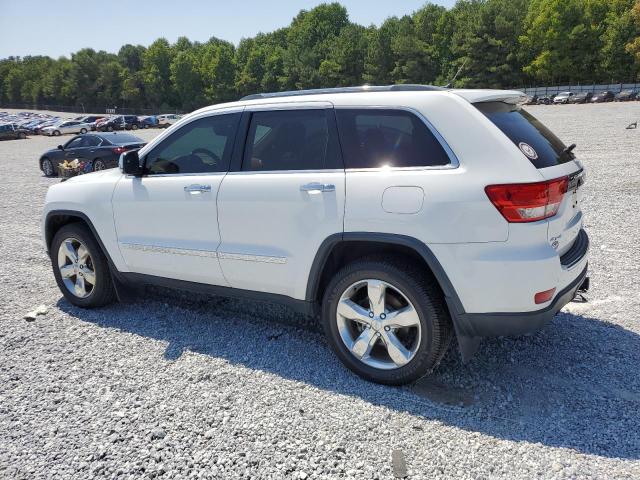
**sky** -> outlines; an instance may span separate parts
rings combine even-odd
[[[0,0],[0,58],[11,56],[46,55],[56,58],[86,47],[116,53],[121,46],[128,43],[147,46],[161,36],[173,42],[181,35],[195,41],[205,41],[214,36],[237,44],[241,38],[253,36],[259,32],[268,32],[287,25],[301,9],[309,9],[321,3],[321,0],[229,0],[225,1],[185,0],[133,0],[110,0],[105,2],[68,0],[63,1],[41,0]],[[351,21],[364,25],[381,24],[388,16],[409,14],[423,6],[427,0],[339,0],[347,8]],[[431,0],[450,9],[456,0]]]

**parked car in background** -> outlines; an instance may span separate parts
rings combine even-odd
[[[95,128],[95,123],[99,120],[105,117],[101,115],[89,115],[87,116],[83,116],[78,118],[77,120],[82,122],[85,123],[91,124],[92,130],[96,129]]]
[[[539,100],[539,98],[536,94],[527,96],[527,99],[524,104],[527,105],[537,105]]]
[[[155,128],[159,127],[159,122],[157,117],[155,116],[142,116],[144,117],[139,117],[140,127],[141,128]]]
[[[79,121],[75,120],[69,121],[64,121],[60,123],[46,127],[44,127],[41,131],[43,134],[51,136],[58,136],[62,134],[69,134],[86,133],[91,130],[92,124]]]
[[[120,115],[111,118],[103,122],[96,126],[96,130],[103,131],[128,130],[137,130],[140,126],[139,118],[135,115]]]
[[[553,100],[553,104],[565,104],[569,103],[569,99],[574,96],[574,92],[561,92],[555,96]]]
[[[615,101],[630,101],[637,100],[638,98],[638,92],[639,91],[630,89],[628,90],[624,90],[615,95]]]
[[[539,97],[538,100],[537,104],[540,105],[550,105],[552,102],[552,97],[548,96],[541,96],[543,97]]]
[[[576,94],[571,97],[570,98],[568,103],[575,104],[582,104],[590,102],[593,95],[592,92],[581,92]]]
[[[161,128],[166,128],[175,123],[182,118],[182,115],[176,114],[163,114],[157,116],[158,121],[160,129]]]
[[[28,131],[19,127],[14,124],[6,124],[4,125],[0,125],[0,140],[23,139],[27,138]]]
[[[115,133],[91,133],[74,137],[65,144],[44,153],[39,160],[39,167],[46,176],[56,176],[58,172],[58,165],[66,160],[71,161],[77,159],[87,165],[89,171],[96,171],[116,167],[120,154],[129,150],[143,147],[146,143],[141,139],[128,133],[113,132]]]
[[[610,102],[614,101],[615,97],[614,93],[611,91],[604,91],[593,95],[593,96],[591,100],[592,103],[597,103]]]

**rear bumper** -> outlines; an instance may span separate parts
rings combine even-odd
[[[468,337],[509,336],[520,335],[537,331],[550,322],[559,310],[572,300],[587,276],[587,265],[573,281],[557,294],[552,302],[544,308],[536,311],[516,313],[512,312],[498,313],[465,313],[456,315],[456,330],[458,334]]]

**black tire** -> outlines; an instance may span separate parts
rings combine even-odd
[[[112,132],[114,129],[114,127],[110,125],[110,126],[107,127],[107,131]]]
[[[326,289],[322,304],[322,324],[329,343],[340,360],[351,370],[366,380],[387,385],[403,385],[414,381],[432,372],[440,362],[447,350],[453,334],[450,316],[445,305],[443,295],[434,277],[426,272],[418,269],[402,258],[377,258],[373,257],[352,262],[336,273]],[[342,340],[338,329],[336,308],[343,292],[356,282],[366,279],[382,280],[394,286],[411,302],[418,313],[422,335],[414,357],[405,365],[389,370],[379,369],[365,364],[353,355]]]
[[[87,129],[86,128],[82,128],[80,131],[81,134],[85,134],[87,133]]]
[[[116,301],[116,295],[111,277],[107,259],[88,227],[82,223],[72,223],[64,226],[56,233],[52,241],[50,251],[50,257],[56,281],[64,297],[72,304],[84,308],[93,308],[107,305]],[[89,295],[83,298],[76,296],[67,288],[62,279],[58,264],[58,253],[61,243],[68,238],[74,238],[81,242],[88,250],[91,257],[96,278],[96,283]]]
[[[42,170],[45,176],[48,177],[53,177],[57,176],[55,167],[51,161],[48,157],[46,157],[42,159]]]
[[[18,134],[18,138],[21,139],[26,139],[26,134],[23,132],[19,132]]]
[[[95,171],[99,171],[104,170],[107,168],[106,164],[102,159],[98,158],[97,158],[93,160],[92,166],[92,170]]]
[[[132,130],[136,130],[138,129],[138,125],[137,124],[133,124],[131,127]]]
[[[53,135],[56,136],[60,136],[61,134],[61,132],[57,130],[54,130]]]

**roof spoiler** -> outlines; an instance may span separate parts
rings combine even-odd
[[[512,104],[517,104],[526,101],[527,97],[525,93],[515,90],[491,90],[469,89],[454,89],[450,91],[465,99],[471,103],[490,102],[502,102]]]

